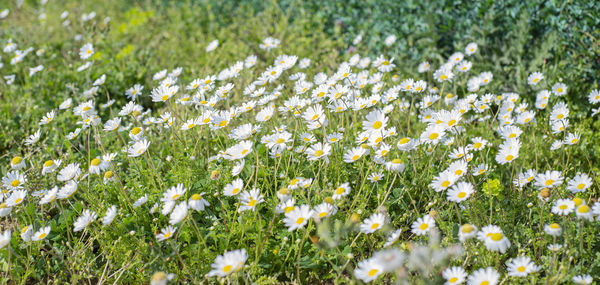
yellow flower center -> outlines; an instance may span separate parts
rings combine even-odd
[[[296,224],[300,225],[301,224],[306,220],[302,217],[300,217],[296,220]]]
[[[459,192],[457,196],[462,199],[463,198],[467,195],[465,192]]]
[[[14,157],[11,161],[12,166],[13,165],[17,165],[21,163],[22,162],[22,158],[18,156]]]
[[[248,206],[253,207],[256,205],[257,201],[258,200],[252,199],[248,202]]]
[[[20,185],[21,183],[18,179],[16,179],[14,180],[9,184],[13,187],[16,187]]]
[[[514,157],[513,155],[509,155],[507,156],[506,157],[506,161],[511,161],[515,158]]]
[[[494,233],[491,235],[491,239],[494,241],[498,241],[502,240],[503,236],[503,234],[501,233]]]
[[[241,153],[243,155],[245,155],[249,150],[248,149],[244,149]]]
[[[373,225],[372,223],[371,229],[376,229],[380,226],[379,225],[378,223],[374,223]]]
[[[473,231],[474,229],[474,227],[473,226],[469,224],[466,224],[462,226],[461,231],[464,233],[469,233]]]
[[[554,180],[550,179],[548,179],[545,183],[546,186],[549,186],[554,183]]]
[[[323,155],[325,153],[321,150],[317,150],[314,152],[314,156],[317,157],[319,157]]]
[[[321,218],[322,218],[326,216],[327,216],[328,213],[326,212],[322,212],[317,215]]]
[[[373,127],[374,129],[378,129],[382,127],[382,123],[381,121],[377,121],[373,123]]]
[[[550,228],[555,229],[559,229],[560,227],[561,226],[556,223],[552,223],[551,225],[550,223]]]
[[[228,265],[224,266],[222,270],[223,270],[223,272],[227,273],[231,271],[232,270],[232,266],[231,265]]]
[[[419,228],[424,231],[424,230],[428,229],[429,225],[425,223],[421,224]]]
[[[38,238],[38,239],[42,239],[46,237],[47,235],[47,233],[43,233],[39,235]]]
[[[199,194],[193,194],[191,197],[192,200],[199,200],[203,197]]]
[[[360,158],[359,155],[355,155],[352,157],[352,161],[353,159],[354,161]]]
[[[407,143],[411,140],[408,138],[402,138],[399,142],[399,144],[403,144],[402,145]]]
[[[461,175],[463,171],[460,169],[459,169],[455,171],[455,174],[459,176]]]
[[[447,281],[451,282],[449,283],[454,283],[458,281],[458,278],[457,277],[453,277]]]
[[[522,272],[524,272],[526,268],[523,266],[521,266],[517,268],[517,271]]]
[[[378,269],[372,269],[368,272],[368,276],[371,277],[375,276],[379,271]]]
[[[441,75],[440,78],[441,80],[445,80],[448,79],[447,75]]]
[[[438,138],[439,134],[437,133],[432,133],[429,135],[429,139],[432,140],[436,140],[434,139]]]
[[[235,194],[239,193],[241,189],[239,188],[234,188],[232,191],[233,194]]]
[[[109,179],[113,177],[114,175],[112,171],[107,171],[104,176],[105,179]]]
[[[447,181],[443,181],[441,184],[441,185],[443,188],[447,188],[450,184],[450,182],[446,180]]]
[[[394,158],[391,162],[395,164],[399,164],[402,163],[402,160],[397,158],[395,160]]]
[[[44,167],[49,167],[55,164],[54,163],[52,160],[47,160],[46,162],[45,160]]]
[[[559,208],[559,209],[564,210],[565,210],[569,207],[568,206],[563,204],[564,205],[560,205]]]
[[[340,195],[344,193],[345,189],[346,188],[340,187],[336,189],[335,193],[338,195]]]
[[[98,158],[94,158],[91,162],[91,165],[96,166],[98,166],[101,162],[102,161]]]
[[[588,213],[590,211],[590,207],[586,205],[582,205],[578,207],[577,211],[580,213]]]

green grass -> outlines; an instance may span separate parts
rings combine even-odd
[[[0,172],[4,178],[11,170],[10,161],[17,156],[25,158],[26,199],[0,220],[0,233],[11,230],[10,242],[0,250],[1,281],[6,284],[45,283],[147,283],[158,272],[173,273],[173,283],[257,283],[347,284],[361,282],[354,272],[360,262],[381,251],[388,235],[397,229],[403,230],[394,246],[407,258],[402,266],[376,279],[376,283],[442,284],[442,271],[450,266],[461,266],[469,273],[489,266],[498,271],[504,284],[561,284],[582,273],[596,278],[600,272],[598,221],[586,221],[573,214],[561,217],[550,212],[557,200],[579,198],[592,207],[598,198],[599,121],[586,97],[594,86],[574,77],[579,71],[588,74],[588,57],[583,58],[579,68],[565,69],[568,51],[555,43],[558,35],[550,33],[534,40],[520,32],[527,28],[527,16],[520,17],[513,31],[504,31],[511,43],[500,43],[499,37],[486,37],[492,29],[489,21],[473,37],[449,43],[440,30],[416,34],[417,42],[402,37],[390,48],[382,43],[387,34],[375,28],[363,31],[363,41],[350,49],[355,28],[332,25],[322,10],[293,1],[288,5],[269,2],[255,10],[251,3],[178,2],[174,3],[105,1],[83,5],[77,1],[52,2],[45,5],[26,2],[20,9],[10,5],[10,15],[0,21],[0,46],[10,39],[22,50],[32,46],[33,51],[15,66],[9,63],[14,54],[2,53],[0,75]],[[396,68],[382,76],[382,94],[409,78],[427,81],[427,86],[438,89],[416,94],[401,91],[397,100],[335,114],[320,101],[329,124],[310,130],[304,118],[276,110],[297,93],[290,75],[302,71],[310,82],[319,71],[331,76],[356,53],[373,61],[380,54],[395,59]],[[528,103],[527,109],[535,112],[535,123],[521,125],[519,158],[502,166],[494,160],[503,139],[495,130],[501,123],[499,101],[484,112],[467,111],[458,125],[465,131],[445,134],[443,143],[402,152],[395,145],[404,137],[418,139],[428,125],[421,117],[428,112],[419,107],[425,95],[438,94],[467,98],[466,81],[486,70],[494,74],[492,82],[475,92],[480,99],[485,94],[519,93],[517,104]],[[237,77],[216,83],[217,88],[231,81],[235,86],[214,109],[229,110],[253,99],[243,91],[282,54],[312,59],[307,70],[295,66],[284,72],[275,82],[264,85],[268,93],[282,83],[273,117],[262,123],[254,118],[267,104],[235,117],[226,128],[212,129],[203,124],[186,131],[180,129],[186,120],[200,116],[204,109],[175,103],[192,80],[215,74],[252,54],[258,56],[256,66],[242,70]],[[388,170],[373,159],[381,144],[369,148],[371,152],[353,163],[344,163],[343,154],[360,145],[354,140],[363,130],[363,121],[371,111],[393,105],[386,128],[396,127],[396,135],[382,139],[391,148],[382,160],[400,159],[406,168],[401,173]],[[457,148],[469,145],[476,136],[489,140],[489,147],[473,154],[467,173],[461,180],[472,184],[476,192],[460,205],[446,199],[446,191],[437,193],[428,185],[455,160],[448,156]],[[313,179],[308,189],[290,190],[297,206],[333,203],[338,211],[326,219],[312,219],[299,230],[288,231],[277,208],[280,203],[277,193],[292,186],[297,177]],[[177,200],[183,202],[199,192],[211,204],[203,211],[190,210],[170,240],[158,241],[155,235],[169,225],[169,215],[161,215],[163,193],[180,182],[188,191]],[[233,161],[211,158],[238,142],[230,137],[231,130],[249,122],[261,128],[248,139],[254,143],[239,176],[232,177]],[[505,253],[493,252],[475,238],[462,243],[458,237],[460,226],[467,223],[477,226],[498,225],[512,244]],[[471,40],[479,44],[478,52],[467,58],[474,65],[470,71],[442,84],[433,79],[433,73],[455,51],[462,51]],[[35,192],[65,185],[56,174],[70,163],[79,163],[82,171],[75,194],[41,206]],[[550,190],[548,200],[538,198],[544,190],[531,184],[519,189],[511,181],[527,169],[560,171],[566,181]],[[125,91],[136,83],[146,86],[137,102],[148,114],[121,116],[124,132],[104,132],[103,124],[116,116],[128,102]],[[236,249],[246,249],[248,258],[240,272],[221,278],[207,276],[216,257]],[[254,210],[239,213],[239,197],[226,197],[222,189],[238,177],[244,180],[244,190],[259,189],[265,200]],[[176,83],[181,90],[166,102],[152,102],[151,92],[160,83],[151,78],[157,71],[184,68]],[[81,130],[78,138],[66,139],[69,133],[80,127],[81,118],[69,110],[59,110],[57,106],[70,97],[74,107],[91,99],[102,124]],[[300,140],[303,132],[313,133],[318,143],[331,133],[343,132],[342,140],[333,144],[328,159],[311,160],[301,151],[312,145]],[[290,147],[275,158],[261,139],[283,125],[292,136]],[[518,256],[529,256],[541,269],[522,278],[508,276],[505,263]],[[132,140],[128,134],[135,127],[142,128],[151,145],[140,157],[130,157],[123,150]],[[551,111],[560,101],[569,104],[569,126],[565,132],[554,134],[549,123]],[[568,87],[568,96],[551,96],[546,109],[535,109],[536,94],[562,80]],[[112,152],[119,155],[101,175],[87,173],[92,159]],[[410,225],[428,213],[437,222],[431,235],[416,236]],[[373,234],[360,233],[360,225],[375,212],[386,215],[385,225]],[[585,192],[574,194],[566,189],[569,179],[582,172],[594,181]],[[44,240],[25,242],[19,233],[28,224],[35,230],[49,225],[52,231]],[[79,58],[79,49],[89,41],[95,49],[91,67],[79,73],[76,69],[87,61]],[[74,232],[74,223],[86,208],[100,217],[82,231]],[[143,122],[168,111],[176,119],[171,129]],[[550,151],[553,142],[575,132],[582,134],[579,143]],[[336,187],[346,181],[352,186],[349,196],[332,201]],[[41,175],[42,164],[58,158],[63,162],[53,174]],[[107,77],[95,96],[86,99],[84,94],[103,73]],[[258,48],[265,37],[281,39],[281,46],[269,51]],[[102,226],[102,218],[112,204],[119,212],[110,226]],[[544,232],[545,224],[561,224],[562,236],[554,238]],[[546,76],[537,86],[527,85],[527,76],[537,70]],[[428,110],[452,110],[455,106],[442,100],[434,103]],[[491,168],[485,175],[473,176],[470,171],[483,162]],[[38,121],[53,109],[57,114],[51,124],[39,126]],[[41,128],[41,138],[36,144],[26,146],[25,139]],[[417,73],[417,65],[427,59],[432,65],[430,72]],[[204,47],[216,38],[221,42],[217,49],[207,54]],[[62,27],[61,12],[69,11],[70,26]],[[379,171],[385,176],[375,184],[366,178]],[[97,16],[84,24],[80,15],[95,11]],[[362,99],[371,96],[372,83],[359,92]],[[29,77],[29,68],[42,64],[45,69]],[[149,201],[135,209],[133,203],[146,194]],[[107,170],[116,174],[113,182],[102,182]],[[564,246],[555,253],[547,248],[554,242]],[[3,76],[16,74],[15,82],[9,86]],[[357,19],[358,28],[377,19]],[[160,206],[154,214],[149,211],[156,202]],[[11,191],[2,183],[2,190],[10,197]],[[372,76],[377,68],[365,68]],[[297,110],[303,115],[309,106]],[[111,107],[101,106],[113,99]],[[336,82],[345,86],[350,80]],[[300,98],[309,98],[312,90]]]

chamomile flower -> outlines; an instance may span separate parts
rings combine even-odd
[[[308,160],[317,160],[323,158],[327,158],[331,152],[332,148],[330,144],[326,143],[317,143],[307,148],[305,152],[307,156]]]
[[[337,200],[338,200],[346,196],[350,193],[351,189],[350,184],[347,182],[345,182],[338,186],[334,191],[333,196],[332,194],[332,199]]]
[[[28,225],[26,226],[21,228],[20,235],[23,240],[23,241],[27,242],[31,241],[31,237],[33,236],[33,229],[32,225]]]
[[[25,141],[25,145],[32,145],[38,142],[41,136],[41,130],[39,129],[31,135],[27,137],[27,138]]]
[[[241,204],[239,208],[238,207],[238,212],[242,212],[248,210],[252,210],[256,209],[256,206],[261,203],[264,202],[264,196],[261,194],[259,189],[255,188],[251,189],[252,190],[242,192],[239,197],[240,203]]]
[[[91,57],[94,53],[94,49],[92,44],[91,43],[87,43],[81,47],[79,51],[79,55],[81,59],[85,60]]]
[[[242,179],[238,178],[225,186],[223,192],[224,196],[233,196],[237,195],[243,190],[244,186]]]
[[[579,218],[585,219],[591,221],[595,220],[594,219],[593,212],[589,205],[584,204],[580,204],[575,210],[576,216]]]
[[[18,170],[24,168],[26,165],[25,160],[20,156],[14,156],[10,161],[10,165],[12,169]]]
[[[488,267],[477,270],[470,274],[467,280],[467,285],[494,285],[498,284],[499,279],[500,275],[493,267]]]
[[[317,221],[318,221],[327,217],[335,214],[337,210],[335,205],[325,202],[323,202],[315,207],[314,211],[314,215],[313,218]]]
[[[7,207],[14,207],[19,205],[23,203],[28,193],[24,190],[13,190],[12,193],[8,197],[5,202]]]
[[[546,224],[544,228],[544,230],[548,235],[556,237],[560,236],[562,232],[562,229],[560,225],[556,223],[551,223],[553,224]]]
[[[138,157],[145,153],[150,145],[150,140],[149,142],[146,138],[133,142],[135,143],[129,147],[128,150],[128,156],[131,157]]]
[[[372,258],[358,262],[358,267],[354,269],[354,276],[364,282],[370,282],[376,280],[380,275],[384,274],[384,264],[380,260]]]
[[[442,273],[442,277],[446,280],[445,285],[460,284],[464,283],[468,275],[462,267],[454,266],[455,267],[450,267],[445,269]]]
[[[592,284],[593,282],[593,278],[591,275],[585,274],[581,274],[583,275],[577,275],[572,278],[573,283],[581,285],[585,285]]]
[[[600,102],[600,91],[596,89],[591,91],[590,92],[588,96],[588,100],[590,104],[596,104]]]
[[[224,277],[236,272],[241,271],[248,257],[245,249],[238,249],[240,250],[227,251],[222,255],[217,256],[213,264],[211,264],[212,270],[206,275],[210,277],[217,276]]]
[[[429,232],[433,229],[435,228],[435,220],[428,214],[424,216],[419,218],[414,222],[412,223],[411,228],[412,233],[413,233],[418,236],[423,235]]]
[[[0,233],[0,249],[2,249],[9,245],[11,238],[11,234],[12,234],[11,230],[5,230],[4,232]]]
[[[367,178],[370,182],[375,183],[376,183],[382,180],[384,176],[383,172],[374,172],[370,174],[369,175]]]
[[[383,246],[386,247],[388,247],[394,244],[398,241],[399,238],[401,233],[402,233],[402,229],[398,229],[389,234]]]
[[[350,149],[344,153],[343,160],[344,162],[348,163],[352,163],[358,160],[365,154],[366,154],[367,150],[361,147],[357,147]]]
[[[307,224],[309,219],[314,215],[314,211],[310,209],[309,205],[301,205],[296,207],[291,211],[285,214],[285,217],[283,221],[286,226],[290,232],[303,227]]]
[[[196,193],[192,195],[188,201],[188,204],[191,209],[198,211],[202,211],[206,208],[204,207],[210,206],[209,202],[202,197],[206,193],[204,192],[200,193]]]
[[[368,234],[373,233],[378,230],[382,228],[385,224],[385,215],[381,213],[374,213],[368,218],[364,220],[360,227],[361,232]]]
[[[470,55],[474,54],[477,51],[478,47],[477,43],[472,42],[468,44],[467,45],[465,48],[465,55],[469,56]]]
[[[532,262],[530,257],[525,256],[521,256],[511,259],[507,264],[507,270],[509,276],[521,277],[525,277],[529,274],[539,271],[540,267],[536,265]]]
[[[570,191],[572,193],[576,193],[583,192],[587,189],[592,185],[592,180],[588,175],[584,174],[578,174],[570,180],[569,181],[566,189]]]
[[[492,225],[487,226],[482,228],[478,234],[478,239],[484,242],[485,245],[488,250],[503,253],[512,245],[505,235],[500,227]]]
[[[22,189],[27,181],[27,179],[25,175],[16,169],[15,171],[8,172],[7,175],[2,178],[2,180],[4,188],[11,190],[15,190]]]
[[[39,123],[40,127],[41,125],[45,125],[50,123],[54,120],[55,114],[54,110],[53,110],[45,114],[40,121]]]
[[[562,172],[558,171],[552,170],[548,170],[543,173],[539,173],[536,177],[535,180],[535,185],[539,188],[552,188],[562,184],[563,180]]]
[[[474,188],[472,184],[467,182],[460,182],[452,186],[452,188],[448,190],[447,195],[447,199],[450,201],[454,202],[459,203],[468,199],[474,191]]]
[[[158,241],[164,241],[171,238],[175,233],[177,229],[177,227],[174,227],[170,225],[162,229],[160,233],[156,234],[156,236],[155,236]]]
[[[103,219],[102,220],[103,225],[106,226],[110,225],[113,221],[115,218],[117,214],[117,209],[115,205],[112,205],[112,206],[108,208]]]
[[[188,205],[186,201],[183,201],[174,207],[169,217],[169,222],[171,225],[175,225],[179,223],[187,216],[188,212]]]
[[[46,227],[41,228],[32,235],[31,240],[34,241],[40,241],[46,238],[49,234],[51,230],[51,228],[50,226],[46,226]]]
[[[529,85],[533,85],[533,86],[537,85],[540,81],[544,79],[544,75],[542,73],[538,72],[534,72],[528,76],[527,81]]]
[[[55,201],[57,197],[57,195],[59,188],[56,186],[55,186],[44,195],[40,200],[40,205],[44,205]]]
[[[82,213],[77,219],[74,223],[74,232],[76,232],[80,231],[84,229],[97,218],[97,216],[95,212],[88,209],[87,209],[82,212]]]
[[[477,235],[478,231],[477,227],[471,224],[464,224],[460,226],[458,234],[460,242],[464,242],[474,237]]]

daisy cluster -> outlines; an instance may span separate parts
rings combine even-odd
[[[185,250],[191,243],[177,239],[184,232],[196,237],[194,242],[208,248],[225,248],[211,256],[213,263],[200,269],[204,278],[256,277],[243,274],[245,268],[256,267],[261,258],[277,259],[299,269],[302,256],[319,247],[319,226],[340,220],[351,234],[341,241],[353,251],[344,255],[346,266],[335,268],[367,283],[382,277],[411,280],[411,272],[419,272],[425,278],[441,277],[446,284],[498,284],[503,280],[543,280],[556,272],[557,256],[580,245],[579,254],[587,246],[574,239],[573,223],[578,225],[579,236],[597,226],[600,213],[592,161],[576,164],[569,156],[588,157],[580,146],[583,140],[567,98],[575,92],[559,79],[549,78],[542,72],[533,72],[526,78],[527,90],[514,90],[494,82],[493,72],[476,70],[480,46],[471,42],[441,62],[426,61],[403,73],[394,58],[383,54],[373,57],[356,53],[343,55],[335,66],[320,65],[316,60],[282,52],[286,44],[273,36],[253,43],[255,52],[221,64],[228,67],[199,75],[186,72],[187,67],[157,69],[147,82],[133,82],[118,94],[111,94],[106,86],[113,75],[104,73],[78,86],[65,86],[71,93],[40,117],[36,129],[22,139],[23,147],[4,156],[0,202],[1,231],[0,249],[11,250],[16,240],[50,249],[59,237],[95,240],[116,224],[138,219],[155,232],[139,238],[151,239],[170,251]],[[51,66],[33,65],[24,73],[5,73],[29,62],[43,62],[45,50],[36,50],[36,60],[27,60],[36,49],[4,37],[2,62],[16,67],[2,71],[4,87],[15,87],[50,70]],[[260,234],[256,241],[239,235],[240,242],[223,243],[210,234],[243,226],[249,219]],[[92,41],[80,44],[74,69],[80,74],[95,69],[96,44]],[[500,211],[518,212],[538,240],[524,240],[512,222],[502,221]],[[185,280],[191,275],[184,259],[176,252],[183,269],[178,276],[156,273],[152,280]],[[56,134],[66,145],[61,152],[34,151]],[[579,284],[591,284],[593,277],[575,269],[563,273]],[[200,175],[172,176],[179,163]],[[587,96],[590,107],[600,103],[600,91],[591,89]],[[221,42],[216,38],[202,49],[209,55],[219,49]],[[423,241],[435,240],[437,235],[444,236],[440,248],[427,247]],[[481,258],[463,259],[470,252],[495,257],[496,263]],[[431,262],[428,271],[417,269],[426,255]],[[397,41],[393,34],[382,43],[389,47]],[[82,15],[83,23],[97,16],[93,13]],[[62,14],[63,26],[69,26],[68,14]],[[66,220],[65,208],[76,214]],[[286,255],[269,254],[286,249]],[[287,257],[294,251],[297,263]],[[191,179],[204,178],[200,185]],[[59,220],[68,227],[56,227]],[[592,108],[591,117],[599,112]]]

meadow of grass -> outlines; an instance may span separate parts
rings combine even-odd
[[[172,3],[105,1],[83,4],[78,1],[25,2],[0,5],[0,130],[0,279],[3,284],[63,283],[72,284],[215,284],[349,284],[370,282],[388,284],[593,284],[600,275],[598,159],[600,155],[600,93],[593,75],[594,58],[580,57],[579,68],[565,70],[565,59],[575,60],[552,33],[532,41],[518,30],[505,32],[510,43],[500,48],[498,38],[476,37],[439,48],[436,35],[419,34],[418,43],[394,33],[355,32],[299,5],[283,8],[273,1],[256,11],[249,3],[194,1]],[[598,50],[597,36],[591,35],[590,54]],[[515,26],[527,29],[527,17],[520,17]]]

